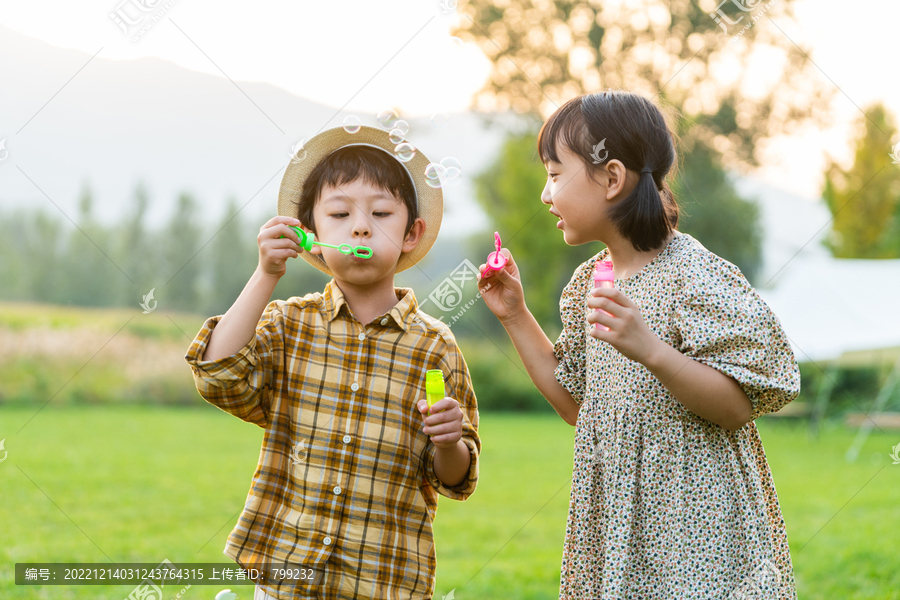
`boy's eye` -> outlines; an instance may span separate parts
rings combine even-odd
[[[548,172],[548,177],[552,179],[558,176],[558,174],[550,172]]]
[[[389,212],[379,211],[372,213],[377,216],[388,216],[392,213]]]
[[[348,216],[348,213],[344,212],[340,212],[342,213],[333,213],[329,216],[340,218],[347,216]]]

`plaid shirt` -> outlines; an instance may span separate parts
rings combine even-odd
[[[213,361],[200,360],[220,316],[208,319],[186,353],[199,392],[210,404],[265,429],[259,462],[240,519],[226,542],[224,553],[244,567],[276,562],[303,566],[324,572],[321,582],[313,585],[263,584],[261,589],[278,599],[317,598],[323,600],[432,598],[436,565],[432,526],[439,494],[463,501],[476,489],[480,448],[477,404],[466,364],[447,325],[419,311],[412,289],[395,288],[399,301],[390,311],[364,326],[354,317],[333,279],[321,293],[270,302],[258,323],[255,337],[235,355]],[[445,375],[447,395],[457,400],[464,414],[462,440],[470,450],[471,464],[465,480],[457,486],[447,487],[434,475],[435,446],[422,431],[423,419],[415,404],[425,396],[425,371],[439,368]]]

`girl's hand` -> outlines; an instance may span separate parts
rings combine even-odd
[[[525,309],[524,294],[519,271],[509,250],[503,247],[500,252],[508,258],[508,262],[502,270],[492,271],[482,278],[481,273],[485,270],[486,264],[481,264],[476,279],[479,291],[487,306],[498,318],[502,322],[517,316]]]
[[[596,339],[610,343],[615,349],[628,358],[646,366],[661,341],[647,326],[637,306],[622,292],[613,288],[598,288],[593,290],[587,301],[587,306],[592,309],[599,308],[611,314],[590,311],[587,318],[588,323],[599,323],[609,328],[609,332],[591,326],[589,334]]]
[[[455,399],[446,396],[429,408],[427,401],[423,399],[417,403],[417,407],[424,417],[425,426],[422,430],[429,436],[436,447],[441,448],[451,448],[456,446],[462,436],[463,413]]]
[[[299,256],[299,239],[296,232],[288,226],[300,226],[300,221],[294,218],[283,216],[275,216],[261,227],[257,238],[259,249],[259,270],[267,275],[279,278],[286,273],[286,259]],[[279,239],[282,235],[284,239]]]

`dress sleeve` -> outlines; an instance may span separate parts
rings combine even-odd
[[[202,360],[210,338],[222,316],[211,317],[207,320],[187,351],[185,358],[192,370],[195,384],[201,396],[211,404],[243,420],[265,428],[272,401],[276,369],[283,365],[284,333],[283,301],[273,301],[267,307],[258,323],[255,335],[246,345],[233,355],[216,360]]]
[[[684,284],[682,299],[676,305],[674,317],[678,349],[688,357],[714,368],[736,380],[751,401],[753,419],[768,413],[777,411],[797,397],[800,390],[800,376],[799,369],[788,339],[775,315],[749,283],[737,267],[715,256],[715,260],[692,271],[692,278]]]
[[[428,443],[425,450],[425,478],[428,484],[443,496],[462,501],[466,500],[475,490],[478,482],[481,442],[478,431],[479,416],[476,399],[468,369],[461,353],[448,329],[443,333],[450,343],[450,350],[446,357],[449,369],[447,388],[452,398],[456,399],[463,413],[462,440],[469,450],[470,462],[468,473],[462,482],[454,486],[446,486],[437,476],[434,471],[434,459],[436,447],[433,443]]]
[[[560,363],[555,371],[556,379],[571,395],[577,404],[582,405],[586,378],[586,371],[587,303],[587,293],[590,288],[586,286],[585,264],[575,271],[570,281],[563,290],[560,301],[560,313],[563,329],[554,347],[554,352]],[[589,267],[586,274],[590,275]]]

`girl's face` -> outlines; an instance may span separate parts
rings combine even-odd
[[[600,240],[605,241],[618,235],[606,215],[608,210],[620,200],[628,196],[637,182],[637,178],[628,172],[620,161],[612,160],[605,164],[605,171],[595,172],[595,179],[591,177],[583,160],[564,145],[558,144],[557,154],[561,162],[549,160],[545,165],[548,172],[548,179],[541,196],[541,201],[550,206],[550,212],[559,218],[557,228],[563,231],[564,239],[568,245],[578,245]]]

